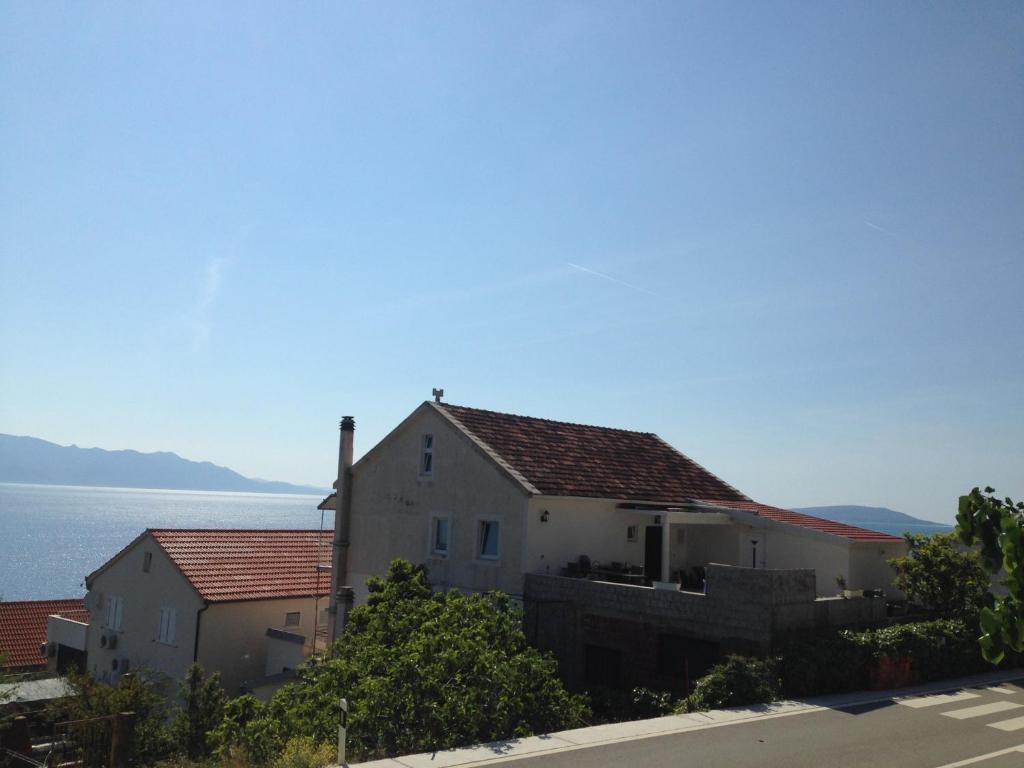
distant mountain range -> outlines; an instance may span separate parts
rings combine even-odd
[[[953,526],[917,518],[888,508],[851,505],[838,505],[801,508],[794,508],[795,511],[837,522],[892,534],[899,535],[906,531],[917,533],[933,533],[952,530]]]
[[[194,462],[169,452],[143,453],[132,450],[109,450],[59,445],[32,437],[0,434],[0,482],[185,490],[311,494],[326,493],[325,489],[244,477],[230,469],[207,462]]]

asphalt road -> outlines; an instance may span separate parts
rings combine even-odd
[[[689,768],[863,768],[867,766],[903,768],[956,768],[961,765],[982,768],[1024,768],[1024,678],[993,688],[964,689],[950,694],[815,711],[719,727],[585,748],[502,762],[520,768]]]

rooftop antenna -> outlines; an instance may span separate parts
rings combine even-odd
[[[434,398],[436,403],[441,403],[441,399],[444,395],[444,388],[432,388],[432,395]]]

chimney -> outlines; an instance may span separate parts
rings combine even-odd
[[[340,435],[338,469],[338,476],[335,483],[336,493],[334,532],[332,551],[332,582],[329,606],[328,639],[331,644],[342,634],[353,599],[353,589],[347,585],[348,575],[348,555],[351,514],[351,496],[353,451],[355,423],[352,416],[344,416],[340,423]]]

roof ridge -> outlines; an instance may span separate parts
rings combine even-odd
[[[84,598],[80,597],[69,597],[67,598],[56,598],[29,600],[6,600],[0,601],[0,605],[7,606],[18,604],[16,605],[39,604],[61,602],[72,602],[83,603]]]
[[[559,425],[603,430],[611,432],[618,432],[657,437],[656,433],[620,428],[551,419],[540,417],[485,409],[442,402],[436,404],[443,408],[448,407],[470,411],[542,422]]]
[[[151,533],[160,532],[191,532],[214,533],[222,533],[226,532],[247,534],[260,533],[311,533],[326,532],[333,529],[307,528],[291,528],[287,529],[275,528],[147,528],[146,531]]]

